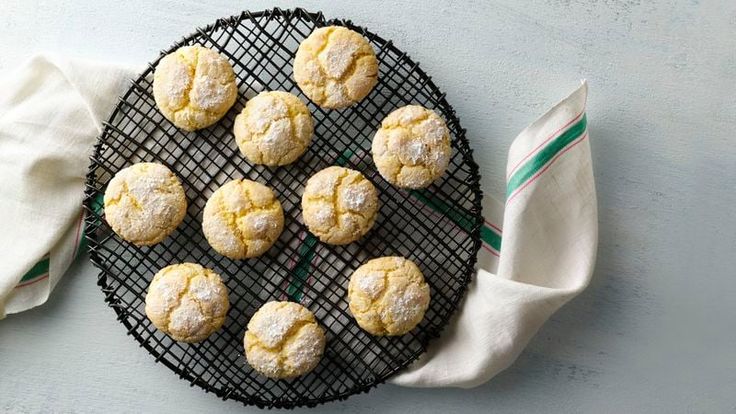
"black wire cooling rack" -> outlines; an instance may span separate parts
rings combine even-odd
[[[91,261],[100,271],[98,283],[123,326],[150,354],[185,380],[223,398],[264,407],[312,406],[369,390],[415,360],[444,327],[460,302],[474,269],[482,219],[478,168],[454,111],[428,75],[390,42],[348,20],[326,20],[321,13],[277,9],[245,13],[218,21],[177,42],[146,69],[120,99],[96,145],[86,183],[86,229]],[[307,152],[296,163],[275,169],[250,165],[239,152],[232,133],[234,119],[249,98],[262,90],[286,90],[308,101],[293,81],[292,63],[298,44],[319,26],[342,25],[363,34],[376,50],[380,69],[377,87],[362,102],[345,110],[324,110],[309,101],[308,105],[315,121],[315,137]],[[152,74],[159,59],[176,48],[196,43],[219,51],[233,63],[239,86],[239,99],[225,117],[212,127],[189,134],[175,127],[158,112],[152,94]],[[189,204],[186,219],[169,238],[152,247],[138,247],[116,237],[104,220],[101,197],[110,178],[122,168],[143,160],[165,164],[182,180]],[[370,157],[371,138],[383,119],[390,111],[412,102],[435,110],[446,120],[451,133],[453,155],[446,175],[423,191],[406,191],[392,187],[379,176]],[[348,277],[366,259],[387,255],[403,255],[419,264],[431,288],[431,302],[421,325],[401,337],[374,337],[361,330],[349,314],[346,298]],[[218,271],[230,290],[231,309],[222,329],[200,344],[177,343],[156,329],[144,314],[144,296],[152,276],[165,265],[189,260]],[[232,179],[246,177],[273,187],[283,206],[286,225],[281,237],[266,254],[256,259],[235,261],[219,255],[209,247],[201,232],[201,214],[206,201],[215,189]],[[313,372],[292,380],[271,380],[253,371],[244,360],[242,340],[247,321],[264,302],[271,300],[296,300],[312,310],[327,333],[327,344],[322,361]],[[300,196],[307,178],[329,165],[342,165],[361,171],[379,189],[381,206],[374,229],[357,242],[346,246],[325,246],[308,233],[301,219]]]

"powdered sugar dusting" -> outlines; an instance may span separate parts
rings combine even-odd
[[[281,119],[270,123],[270,126],[261,139],[260,144],[276,154],[287,151],[291,141],[291,123],[289,119]]]
[[[341,39],[329,43],[319,56],[320,61],[323,69],[328,76],[334,79],[338,79],[342,77],[353,62],[355,54],[360,46],[357,42]]]
[[[192,336],[202,329],[206,323],[206,319],[199,308],[199,306],[192,299],[185,297],[177,308],[172,311],[170,315],[169,330],[177,336],[186,337]]]
[[[405,157],[410,163],[415,164],[426,158],[427,154],[426,147],[422,141],[418,140],[412,140],[404,145],[403,152]]]
[[[181,291],[180,287],[173,285],[165,278],[157,283],[156,293],[159,297],[164,303],[165,311],[169,310],[174,306],[175,306],[179,298]]]
[[[173,62],[169,64],[170,69],[165,86],[164,91],[168,99],[175,102],[181,100],[189,90],[192,79],[191,75],[189,71],[182,62]]]
[[[383,312],[389,313],[395,324],[403,324],[416,318],[417,314],[420,314],[419,303],[419,296],[414,289],[408,289],[402,294],[396,295]]]
[[[190,282],[190,285],[188,295],[193,297],[202,304],[210,307],[213,309],[219,310],[221,301],[220,296],[222,293],[219,285],[210,281],[207,277],[198,277]]]
[[[329,226],[334,222],[335,216],[334,210],[329,206],[323,206],[315,211],[314,217],[318,224],[322,226]]]
[[[262,214],[253,214],[248,216],[249,222],[253,229],[255,233],[262,233],[266,231],[269,226],[269,219],[266,215]]]
[[[324,336],[320,328],[315,324],[310,324],[301,328],[294,340],[284,346],[284,353],[288,364],[298,371],[307,371],[312,369],[319,361],[324,349]]]
[[[385,287],[385,277],[383,272],[379,271],[374,271],[364,274],[360,274],[356,281],[358,289],[368,296],[373,300],[375,300]]]
[[[214,79],[206,75],[196,73],[190,98],[199,108],[210,111],[216,109],[224,104],[228,99],[230,95],[229,91]]]
[[[265,346],[272,348],[280,345],[289,330],[293,327],[297,320],[294,315],[284,312],[275,311],[277,312],[268,313],[257,319],[257,323],[252,328],[255,334]]]
[[[211,245],[216,245],[221,250],[230,254],[241,253],[244,249],[244,244],[229,225],[219,214],[208,214],[206,210],[205,215],[208,219],[203,221],[203,230],[207,239]]]
[[[247,116],[246,123],[252,127],[254,132],[261,133],[275,120],[288,116],[288,109],[282,101],[272,96],[262,93],[250,100],[247,104],[248,111]]]
[[[367,194],[364,188],[357,186],[353,185],[344,186],[341,190],[341,196],[344,205],[347,209],[355,211],[361,211],[364,207],[366,203],[367,199]]]

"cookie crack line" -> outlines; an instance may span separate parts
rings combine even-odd
[[[181,106],[176,109],[172,110],[172,114],[176,114],[188,107],[191,101],[190,96],[191,91],[193,87],[194,80],[196,76],[196,61],[195,64],[191,71],[191,75],[187,82],[183,95],[184,101]],[[179,62],[189,69],[191,67],[179,49],[174,55],[178,62]],[[198,56],[198,50],[194,49],[197,56]]]
[[[298,139],[297,135],[296,126],[296,122],[293,120],[300,114],[292,114],[292,109],[290,105],[288,105],[284,99],[281,99],[282,103],[287,107],[288,115],[289,119],[290,135],[292,139]],[[279,158],[277,162],[278,164],[282,164],[286,158],[288,157],[295,148],[295,146],[292,142],[288,142],[289,147],[288,151]],[[303,145],[300,138],[299,143]]]
[[[195,58],[192,66],[191,78],[189,81],[184,93],[185,101],[179,108],[171,111],[175,115],[188,108],[194,102],[191,95],[194,89],[194,82],[196,78],[200,52],[200,50],[195,48],[194,51]],[[203,108],[197,105],[193,108],[203,112],[208,116],[213,117],[218,116],[217,112],[209,109]],[[182,57],[181,53],[176,53],[176,58],[184,63],[188,67],[190,66],[186,60]],[[216,83],[220,86],[226,86],[230,82],[226,79]]]
[[[263,349],[276,353],[278,358],[282,358],[281,353],[286,345],[288,343],[289,343],[304,326],[314,323],[316,323],[310,320],[299,319],[283,334],[284,339],[282,340],[276,345],[272,347],[267,346],[260,338],[257,334],[251,332],[256,342],[252,344],[250,348],[257,346]],[[283,309],[282,307],[276,311]]]
[[[357,69],[358,65],[358,61],[363,58],[372,55],[364,52],[365,53],[360,53],[352,57],[350,64],[344,73],[338,78],[330,78],[332,79],[341,82],[351,78],[355,73]],[[366,76],[366,78],[377,78],[377,74],[369,76]],[[346,86],[346,90],[350,90],[347,88]]]
[[[194,88],[194,82],[196,78],[199,59],[200,50],[195,48],[194,51],[195,51],[194,56],[194,61],[191,81],[188,88],[186,93],[187,97],[187,107],[192,101],[191,95]],[[210,111],[204,110],[208,113]],[[203,108],[198,108],[201,109]]]
[[[290,344],[298,338],[298,333],[305,327],[314,323],[310,321],[301,321],[304,322],[294,326],[293,330],[287,338],[282,342],[278,355],[279,360],[280,364],[288,367],[294,370],[298,368],[297,366],[287,363],[285,354],[283,356],[283,350]]]
[[[334,32],[335,31],[335,27],[329,27],[327,29],[326,28],[327,34],[324,41],[320,46],[313,54],[315,57],[320,55],[325,49],[330,42],[330,38]],[[322,68],[318,61],[318,65],[319,67],[322,72]]]
[[[381,303],[385,306],[383,303],[386,296],[389,290],[389,276],[390,271],[383,271],[384,281],[384,288],[377,299],[371,303],[371,310],[377,313],[378,318],[381,322],[381,333],[388,334],[389,332],[387,326],[391,323],[384,320],[383,315],[384,312],[379,312],[374,309],[374,305]]]
[[[421,164],[409,165],[401,164],[401,165],[398,172],[397,172],[395,177],[398,177],[402,173],[405,168],[416,168],[418,167],[423,169],[427,171],[431,174],[432,171],[430,167],[425,164]]]
[[[129,199],[134,208],[138,210],[143,210],[142,206],[139,202],[131,193],[128,185],[127,180],[122,180],[121,186],[122,188],[120,192],[119,196],[114,199],[110,200],[110,202],[106,203],[108,207],[115,206],[121,201],[123,197]]]
[[[338,200],[340,190],[344,179],[348,177],[350,171],[344,171],[337,179],[335,189],[332,195],[332,202],[333,208],[337,214],[342,214],[346,212],[340,208]]]
[[[177,296],[177,300],[175,305],[171,307],[171,309],[166,313],[165,326],[169,334],[171,331],[170,327],[171,321],[171,315],[180,307],[183,297],[188,294],[191,282],[191,278],[189,273],[186,278],[186,283],[184,288]],[[165,274],[160,275],[163,277]]]
[[[408,125],[402,125],[399,120],[395,123],[391,123],[386,125],[382,125],[381,128],[387,131],[391,131],[397,129],[409,129],[409,132],[413,132],[413,127],[417,124],[423,122],[427,120],[432,116],[428,109],[421,114],[419,118],[412,119]]]
[[[248,253],[248,246],[245,240],[247,240],[239,226],[237,224],[237,215],[225,208],[225,203],[224,198],[221,194],[217,200],[219,212],[227,221],[229,225],[228,227],[233,231],[244,249],[244,253],[247,257]],[[240,185],[238,186],[242,189]]]
[[[337,78],[333,77],[328,74],[319,58],[319,57],[330,43],[330,39],[335,31],[335,27],[330,27],[324,42],[320,46],[314,53],[315,59],[320,72],[323,78],[339,82],[350,78],[354,73],[356,69],[358,60],[366,56],[371,56],[371,54],[367,52],[362,52],[351,56],[351,62],[347,69]],[[317,82],[316,86],[324,86],[324,82]],[[316,84],[311,82],[308,84]]]
[[[383,279],[383,288],[377,298],[374,299],[369,297],[371,300],[369,307],[369,310],[377,314],[378,318],[381,322],[381,334],[388,334],[388,331],[385,325],[389,325],[384,320],[381,314],[375,307],[382,303],[389,289],[388,275],[392,270],[378,270],[382,273]],[[367,296],[364,292],[360,292],[365,296]],[[394,270],[398,269],[398,267],[395,269]]]

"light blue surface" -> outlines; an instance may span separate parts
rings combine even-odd
[[[345,402],[326,405],[311,412],[494,412],[736,412],[736,111],[736,3],[732,1],[547,0],[543,2],[493,1],[446,2],[434,1],[373,2],[365,1],[305,2],[298,4],[312,10],[322,9],[328,17],[347,17],[389,38],[423,65],[454,105],[473,145],[487,193],[503,195],[506,149],[516,134],[586,77],[590,83],[589,122],[600,208],[600,248],[596,272],[590,288],[552,318],[511,368],[484,386],[470,390],[415,390],[386,385]],[[188,386],[138,347],[104,304],[90,264],[78,262],[43,307],[0,321],[0,412],[255,412],[234,402],[225,402]],[[254,10],[275,6],[272,2],[192,1],[131,4],[108,0],[100,2],[3,0],[0,4],[0,72],[5,72],[40,50],[140,65],[192,29],[247,8]]]

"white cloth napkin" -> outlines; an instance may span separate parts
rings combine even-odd
[[[505,207],[488,196],[484,200],[483,246],[478,259],[478,273],[470,286],[463,304],[443,334],[417,362],[390,381],[398,385],[423,387],[446,386],[471,387],[482,383],[511,364],[541,325],[560,307],[586,287],[591,277],[597,244],[597,217],[595,191],[584,115],[587,87],[585,83],[523,132],[514,141],[509,151],[508,192]],[[84,180],[90,152],[104,121],[137,71],[123,66],[43,56],[38,56],[0,81],[0,237],[3,256],[0,261],[0,317],[43,304],[58,281],[82,248],[82,203]]]
[[[92,147],[101,130],[101,123],[107,118],[119,96],[135,73],[132,69],[113,65],[43,56],[37,56],[0,80],[0,230],[1,259],[0,264],[0,319],[7,313],[16,313],[44,303],[53,288],[77,255],[81,234],[84,179]]]

